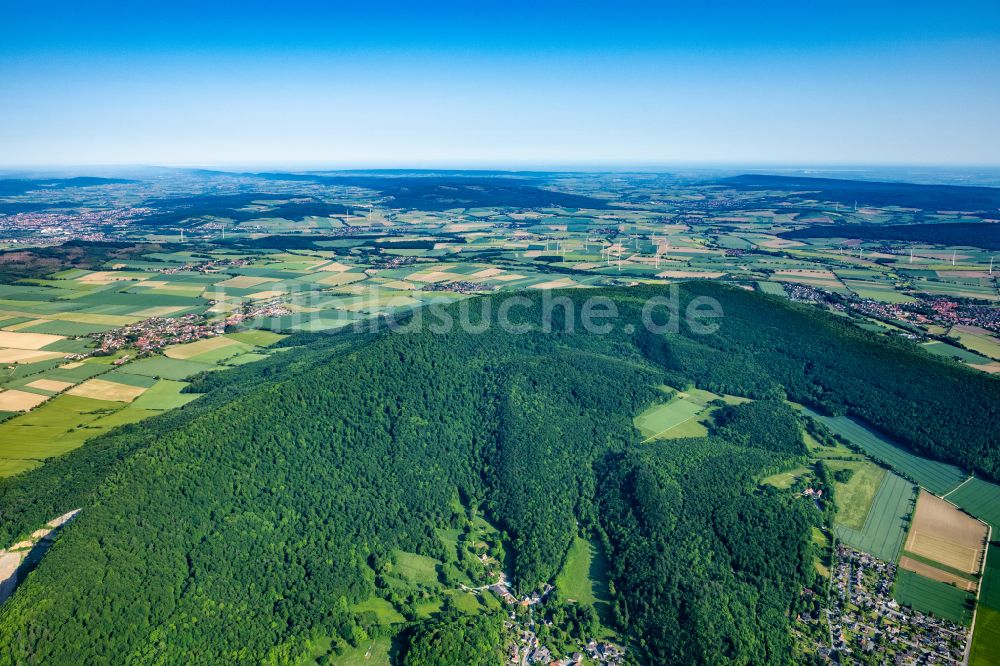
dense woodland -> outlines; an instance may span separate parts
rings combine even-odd
[[[940,185],[789,176],[758,174],[746,174],[718,181],[724,186],[748,190],[766,190],[797,193],[800,198],[833,201],[849,206],[856,204],[864,206],[896,206],[934,210],[993,211],[1000,206],[1000,188],[973,186]]]
[[[436,531],[453,523],[455,498],[482,508],[506,536],[515,589],[526,593],[553,579],[573,538],[582,530],[599,536],[611,561],[612,604],[618,631],[631,640],[631,658],[644,663],[791,663],[788,618],[813,576],[810,529],[822,516],[812,503],[757,486],[754,479],[797,463],[803,450],[795,415],[782,401],[786,396],[832,412],[856,414],[924,454],[972,466],[995,477],[1000,469],[997,440],[1000,381],[860,330],[819,311],[712,283],[688,283],[679,295],[682,309],[696,295],[717,298],[725,313],[715,334],[698,335],[682,324],[676,333],[654,334],[637,325],[644,299],[664,291],[650,286],[602,292],[617,302],[620,317],[610,335],[574,333],[558,315],[543,332],[539,302],[513,312],[535,330],[517,335],[493,326],[482,332],[385,331],[291,336],[281,344],[291,348],[267,361],[205,376],[190,387],[205,396],[179,410],[113,432],[37,469],[0,482],[0,534],[7,544],[70,508],[84,509],[0,612],[0,663],[292,663],[312,638],[331,637],[337,645],[358,645],[368,634],[351,605],[384,593],[377,574],[397,549],[440,558],[444,546]],[[631,418],[654,401],[690,385],[756,399],[756,403],[719,408],[711,438],[642,445]],[[401,635],[404,664],[469,662],[470,650],[504,642],[495,617],[459,617],[448,612],[431,620],[411,622]],[[566,292],[575,312],[595,290]],[[568,624],[584,628],[594,615],[582,611]],[[545,611],[570,617],[564,605]]]
[[[825,238],[854,238],[869,241],[894,241],[916,243],[926,243],[949,246],[969,246],[992,250],[1000,249],[1000,224],[984,222],[978,223],[959,222],[953,223],[906,224],[882,225],[854,224],[813,225],[780,233],[780,237],[792,239]]]

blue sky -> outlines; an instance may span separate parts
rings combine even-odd
[[[1000,3],[996,2],[809,2],[532,2],[255,2],[96,2],[4,2],[0,51],[0,165],[130,164],[421,165],[648,165],[678,163],[1000,164]]]

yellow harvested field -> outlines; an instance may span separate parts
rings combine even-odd
[[[50,344],[64,339],[64,336],[35,333],[29,333],[6,331],[0,331],[0,347],[25,350],[38,350]]]
[[[114,326],[126,326],[141,321],[141,317],[120,315],[111,315],[91,313],[66,313],[68,314],[48,315],[53,319],[81,323]]]
[[[0,348],[0,363],[33,363],[62,357],[65,355],[60,352],[52,352],[17,349],[10,349]]]
[[[338,272],[342,272],[350,270],[352,266],[335,261],[334,261],[327,264],[319,266],[317,270],[323,271]]]
[[[503,269],[496,268],[494,267],[481,270],[468,276],[471,279],[480,279],[491,278],[500,275],[504,273]]]
[[[83,366],[85,364],[80,361],[75,361],[59,366],[60,369],[72,369]]]
[[[489,223],[480,223],[471,222],[467,223],[457,223],[446,225],[442,230],[449,232],[466,232],[478,229],[485,229],[490,228],[491,224]]]
[[[668,270],[657,274],[657,277],[666,278],[704,278],[708,279],[721,277],[725,273],[716,272],[686,271],[682,270]]]
[[[364,279],[366,276],[361,273],[334,273],[316,280],[317,283],[326,285],[337,286],[359,281]]]
[[[838,281],[835,274],[828,270],[792,269],[779,269],[774,272],[774,276],[801,277],[822,280]]]
[[[185,309],[185,306],[156,306],[134,312],[134,316],[142,318],[161,317],[167,316]]]
[[[265,283],[278,281],[277,278],[273,278],[254,276],[244,276],[240,275],[214,284],[215,287],[250,288]]]
[[[40,324],[50,323],[51,320],[47,319],[30,319],[32,320],[25,321],[18,324],[12,325],[4,328],[4,330],[14,332]]]
[[[277,297],[285,294],[285,292],[278,290],[264,290],[266,291],[257,292],[250,295],[249,297],[253,299],[268,299]]]
[[[951,584],[961,589],[974,592],[977,588],[977,583],[970,581],[948,572],[942,570],[904,555],[900,559],[898,564],[899,568],[913,572],[934,580],[948,584]]]
[[[445,271],[429,271],[427,272],[422,272],[414,273],[406,278],[409,281],[414,281],[428,283],[434,283],[457,279],[461,276]]]
[[[21,411],[28,411],[48,400],[48,396],[17,390],[8,390],[0,392],[0,411],[12,412]]]
[[[383,284],[384,287],[392,289],[403,290],[413,290],[418,289],[418,286],[410,282],[405,281],[401,280],[396,280],[392,281],[389,281]]]
[[[232,345],[240,345],[237,341],[231,339],[223,336],[208,338],[189,343],[167,347],[163,352],[167,357],[181,360],[188,359],[199,354],[223,348]]]
[[[49,391],[60,392],[74,385],[72,382],[66,382],[48,379],[39,379],[26,384],[26,387]]]
[[[96,271],[77,278],[78,282],[89,284],[105,284],[120,281],[131,281],[142,280],[143,278],[134,274],[115,271]]]
[[[979,573],[987,537],[987,526],[963,512],[945,500],[921,490],[904,549],[915,554],[968,573]]]
[[[939,277],[965,278],[980,279],[990,279],[990,274],[986,271],[962,270],[938,270],[936,272]]]
[[[147,390],[141,387],[136,387],[100,379],[91,379],[66,392],[70,395],[100,400],[119,402],[130,402]]]
[[[770,248],[781,248],[800,247],[805,245],[805,243],[786,239],[777,238],[771,239],[759,243],[760,246]]]
[[[492,280],[493,279],[498,281],[505,282],[517,280],[524,279],[524,275],[513,273],[508,273],[506,274],[493,276]]]
[[[536,289],[557,289],[577,286],[577,283],[570,278],[562,278],[532,285],[531,288]]]

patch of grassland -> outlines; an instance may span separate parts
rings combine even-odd
[[[611,623],[611,614],[608,572],[609,565],[600,543],[577,536],[573,541],[563,566],[556,579],[555,586],[562,599],[570,599],[582,604],[592,604],[597,612],[603,626],[608,627]],[[610,636],[614,633],[605,628],[603,635]]]
[[[676,398],[670,402],[653,406],[636,417],[634,423],[644,437],[652,439],[664,435],[671,429],[692,418],[702,410],[701,406],[682,398]]]
[[[345,649],[340,655],[331,654],[328,663],[332,666],[390,666],[393,662],[391,657],[392,651],[392,638],[382,637],[364,642],[356,648]],[[312,660],[301,662],[305,666],[312,666],[315,662],[315,656]]]
[[[438,561],[432,558],[414,553],[403,551],[395,551],[396,561],[393,571],[394,574],[403,578],[412,583],[432,585],[438,581],[437,569]]]
[[[900,550],[906,531],[906,520],[913,508],[916,488],[906,480],[892,473],[886,473],[884,479],[876,493],[863,528],[859,530],[842,525],[835,525],[836,534],[840,540],[853,547],[887,561],[895,561]]]
[[[840,524],[858,530],[863,528],[875,496],[885,477],[885,469],[869,462],[828,461],[828,466],[835,471],[841,469],[853,469],[853,474],[847,483],[835,483],[836,513],[836,521]]]
[[[810,468],[804,466],[800,466],[793,469],[772,475],[761,480],[761,483],[781,489],[785,489],[789,488],[794,484],[796,480],[811,472]]]
[[[379,624],[387,625],[401,623],[405,622],[405,617],[398,612],[389,601],[378,597],[374,597],[365,601],[353,605],[352,610],[357,613],[373,613]]]

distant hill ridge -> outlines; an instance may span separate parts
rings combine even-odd
[[[761,174],[745,174],[716,181],[719,185],[744,190],[772,190],[786,192],[816,192],[817,196],[809,197],[853,206],[856,202],[859,206],[894,206],[932,210],[988,211],[995,212],[1000,208],[1000,188],[977,186],[935,185],[896,182],[872,181]]]

